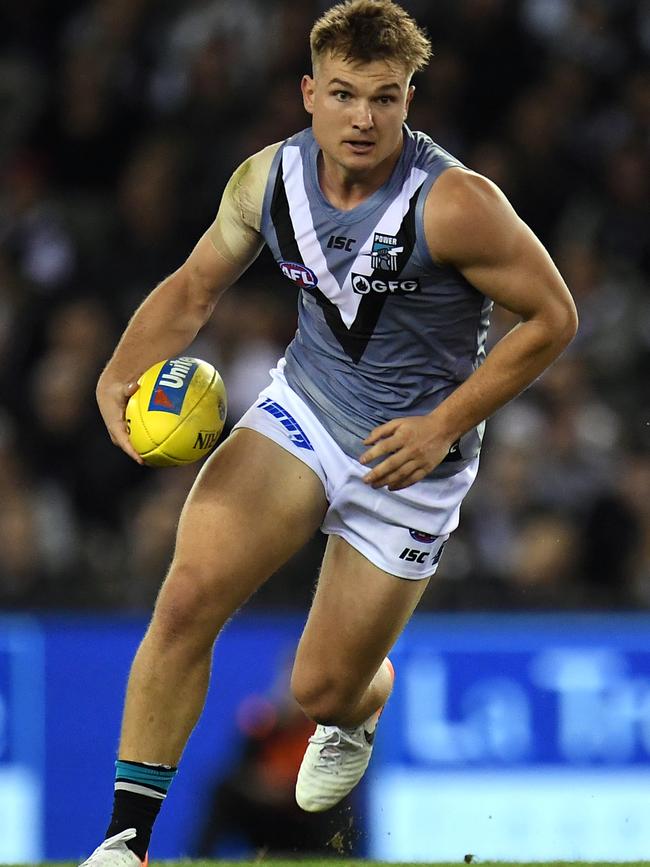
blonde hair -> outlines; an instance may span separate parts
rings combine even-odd
[[[425,32],[403,8],[390,0],[346,0],[332,7],[317,20],[310,33],[312,64],[315,69],[319,59],[329,52],[346,60],[365,62],[377,60],[390,60],[402,64],[410,75],[426,66],[432,54],[431,44]]]

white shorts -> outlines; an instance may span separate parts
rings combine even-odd
[[[374,489],[361,481],[370,469],[344,453],[305,403],[288,385],[282,371],[277,369],[271,371],[272,381],[234,427],[252,429],[271,439],[309,466],[322,482],[329,506],[320,529],[326,534],[339,535],[374,564],[386,572],[402,578],[419,579],[433,575],[449,535],[458,525],[461,502],[474,481],[478,468],[478,457],[462,471],[448,478],[422,480],[403,490],[390,492],[387,488]]]

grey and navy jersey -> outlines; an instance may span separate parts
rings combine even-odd
[[[424,204],[431,185],[446,168],[461,164],[423,133],[413,133],[405,126],[403,150],[390,177],[382,187],[354,209],[344,212],[330,205],[319,188],[317,163],[319,147],[309,128],[284,141],[273,157],[264,197],[259,229],[285,276],[300,287],[298,330],[286,353],[285,377],[292,388],[307,402],[331,436],[348,455],[358,458],[365,449],[362,441],[374,427],[397,417],[429,413],[477,368],[483,358],[491,303],[454,268],[438,266],[431,258],[423,228]],[[463,436],[434,475],[453,475],[479,453],[483,424]]]

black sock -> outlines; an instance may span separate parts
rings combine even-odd
[[[137,836],[124,844],[130,849],[143,861],[149,846],[153,825],[162,804],[162,800],[131,792],[118,790],[114,794],[114,802],[111,822],[106,833],[106,838],[113,836],[128,828],[136,828]]]
[[[143,861],[148,849],[153,826],[170,785],[177,770],[169,766],[119,760],[116,763],[116,777],[112,818],[106,834],[106,839],[130,828],[136,828],[136,837],[124,844]]]

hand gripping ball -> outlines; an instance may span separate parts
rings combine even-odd
[[[216,444],[225,423],[227,404],[225,387],[218,371],[206,361],[189,357],[178,357],[159,362],[147,370],[138,381],[140,387],[128,400],[125,417],[131,443],[147,464],[153,466],[178,466],[192,463],[206,456]]]

